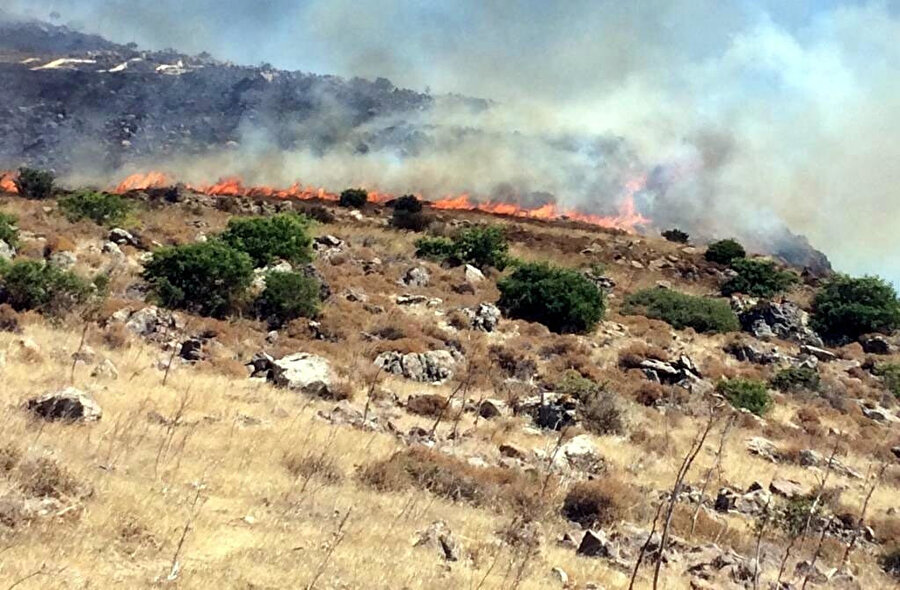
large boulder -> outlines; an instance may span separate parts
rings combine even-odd
[[[578,472],[592,474],[597,474],[603,472],[606,464],[597,446],[588,435],[582,434],[574,437],[560,446],[556,453],[552,455],[553,467],[562,472]]]
[[[271,362],[271,366],[268,372],[268,378],[277,386],[312,395],[327,397],[330,393],[335,381],[334,375],[329,361],[322,357],[308,353],[301,352],[288,355]]]
[[[406,354],[396,351],[389,351],[382,353],[375,359],[374,364],[388,373],[405,377],[414,381],[430,383],[441,383],[452,377],[456,360],[450,352],[445,350],[437,350],[423,353],[410,353]]]
[[[883,334],[870,334],[860,337],[859,341],[862,346],[865,353],[877,355],[888,355],[892,354],[896,351],[896,347],[888,341],[888,340]]]
[[[399,280],[399,284],[410,287],[423,287],[428,285],[431,277],[429,271],[423,267],[419,266],[417,267],[413,267],[408,269]]]
[[[501,318],[501,310],[496,306],[489,303],[482,303],[473,308],[462,308],[462,312],[466,315],[473,329],[491,333],[497,326]]]
[[[778,303],[770,301],[762,301],[743,310],[740,305],[733,300],[733,305],[740,311],[739,320],[744,330],[763,340],[768,340],[776,337],[785,340],[817,347],[823,347],[822,339],[808,326],[808,314],[795,304],[791,302]]]
[[[577,551],[578,555],[611,559],[615,559],[618,555],[618,550],[603,531],[586,530]]]
[[[102,416],[102,411],[98,403],[88,394],[73,387],[68,387],[60,391],[50,392],[38,397],[30,399],[26,402],[26,409],[38,416],[47,420],[55,421],[86,422],[99,420]]]
[[[646,375],[648,379],[664,384],[673,384],[700,379],[701,375],[695,364],[689,357],[683,355],[674,361],[670,362],[666,362],[653,359],[646,359],[640,362],[640,367]]]

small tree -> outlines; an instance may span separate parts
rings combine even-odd
[[[119,195],[107,193],[90,191],[83,191],[58,200],[60,208],[69,221],[75,222],[87,218],[100,225],[119,225],[125,221],[131,210],[131,203]]]
[[[272,328],[278,328],[295,319],[301,317],[311,318],[316,316],[318,312],[320,285],[316,280],[301,273],[276,271],[266,274],[266,287],[257,300],[256,304],[259,317],[266,320]]]
[[[589,332],[603,317],[605,306],[603,294],[594,284],[578,272],[544,263],[525,263],[515,269],[511,275],[500,280],[497,285],[501,293],[498,304],[507,316],[545,324],[552,331],[563,333]]]
[[[667,240],[676,243],[684,244],[688,243],[689,239],[689,234],[677,228],[673,228],[665,231],[661,235]]]
[[[754,380],[737,378],[739,379],[723,380],[719,382],[716,388],[734,407],[748,410],[758,416],[763,416],[771,407],[773,402],[767,390],[764,382]]]
[[[889,284],[879,277],[870,277],[854,278],[844,275],[836,275],[827,282],[815,296],[812,305],[811,326],[825,339],[836,344],[849,342],[869,333],[888,333],[900,328],[900,306],[895,289]]]
[[[705,254],[705,258],[707,261],[723,265],[730,265],[734,260],[746,257],[746,252],[744,248],[740,243],[733,239],[726,239],[720,241],[714,242],[709,245]]]
[[[221,317],[233,310],[245,294],[252,281],[253,264],[249,255],[233,248],[218,240],[211,240],[207,242],[162,248],[154,252],[151,260],[145,264],[143,276],[150,286],[151,295],[161,304],[169,308],[183,309],[203,315]]]
[[[95,290],[91,282],[71,272],[38,260],[18,260],[2,269],[2,302],[8,304],[17,311],[28,310],[35,310],[52,315],[62,315],[88,300]]]
[[[490,266],[502,271],[509,262],[508,253],[508,244],[502,228],[498,226],[486,226],[472,228],[462,232],[454,240],[454,255],[463,263],[467,263],[483,269]]]
[[[17,218],[13,215],[1,212],[0,213],[0,239],[11,247],[16,248],[19,243],[19,231],[17,225]]]
[[[430,225],[432,221],[431,217],[422,212],[422,203],[414,195],[405,195],[394,201],[391,225],[399,229],[406,229],[414,231],[423,231]]]
[[[345,189],[340,195],[339,205],[343,207],[357,208],[362,208],[366,203],[368,199],[368,193],[366,190],[357,188]]]
[[[248,254],[256,267],[265,267],[280,258],[294,265],[311,261],[312,255],[311,246],[312,240],[308,234],[310,223],[307,218],[293,213],[282,213],[267,217],[232,218],[224,232],[220,236],[222,241],[232,247]]]
[[[25,198],[32,199],[46,199],[52,196],[54,189],[54,177],[52,172],[24,167],[19,169],[18,174],[14,181],[19,195]]]
[[[756,297],[769,298],[790,288],[799,278],[792,272],[779,270],[773,261],[741,258],[733,261],[731,267],[738,274],[727,281],[721,289],[723,295],[729,296],[735,293],[741,293]]]

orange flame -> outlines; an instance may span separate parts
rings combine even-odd
[[[559,207],[556,203],[547,203],[538,207],[528,208],[513,203],[472,200],[467,193],[448,197],[430,202],[433,208],[441,210],[468,210],[515,217],[544,220],[565,219],[578,221],[607,228],[611,228],[634,232],[637,226],[650,224],[650,220],[635,210],[634,194],[643,189],[646,181],[646,177],[638,177],[627,181],[617,216],[603,216],[581,212],[575,209]],[[226,197],[243,196],[307,200],[314,199],[337,201],[339,196],[320,187],[303,186],[298,182],[283,190],[268,186],[245,186],[239,177],[226,177],[213,184],[205,185],[186,185],[188,189],[201,194]],[[131,190],[141,190],[166,187],[174,184],[173,180],[162,172],[150,172],[143,174],[133,174],[121,182],[114,191],[121,193]],[[382,203],[395,197],[390,194],[369,190],[368,197],[369,202]]]
[[[18,189],[15,183],[16,173],[12,172],[4,172],[0,171],[0,192],[12,193],[13,194],[18,194]]]

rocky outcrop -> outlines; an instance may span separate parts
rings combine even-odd
[[[430,283],[431,275],[424,267],[419,266],[410,268],[405,272],[399,280],[398,284],[409,287],[425,287]]]
[[[739,318],[743,329],[761,340],[767,340],[775,338],[818,347],[823,347],[822,339],[808,326],[808,314],[795,304],[791,302],[780,303],[769,301],[763,301],[753,304],[751,300],[733,298],[732,303],[739,313]]]
[[[305,352],[291,354],[276,360],[264,352],[259,352],[247,364],[251,371],[251,377],[262,377],[280,387],[312,395],[327,397],[331,395],[335,381],[335,377],[328,359]]]
[[[552,393],[546,393],[541,396],[530,396],[519,400],[515,408],[517,413],[529,415],[538,427],[554,430],[559,430],[567,426],[574,425],[577,421],[577,413],[578,405],[577,400],[567,395]]]
[[[685,355],[681,355],[679,358],[671,362],[667,362],[654,359],[645,359],[640,362],[639,367],[651,381],[669,385],[680,383],[686,381],[699,380],[702,376],[693,361]]]
[[[38,397],[30,399],[24,404],[27,410],[44,419],[52,421],[87,422],[100,420],[102,416],[102,411],[98,403],[88,394],[73,387],[68,387],[60,391],[50,392]]]
[[[492,332],[498,325],[502,315],[500,309],[495,305],[488,303],[482,303],[473,308],[462,308],[461,310],[469,320],[472,329],[488,332]]]
[[[406,354],[396,351],[390,351],[382,353],[375,359],[374,364],[388,373],[401,376],[414,381],[430,383],[441,383],[452,377],[456,361],[452,353],[445,350],[436,350],[423,353],[410,353]]]
[[[882,355],[888,355],[893,354],[898,350],[883,334],[869,334],[860,337],[859,341],[864,350],[867,354]]]

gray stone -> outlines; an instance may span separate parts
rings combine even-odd
[[[603,531],[586,530],[581,542],[577,550],[577,554],[592,557],[600,557],[610,559],[614,559],[618,556],[618,552],[611,541],[607,537]]]
[[[405,354],[395,351],[382,352],[375,360],[375,365],[381,368],[388,373],[401,376],[419,382],[440,383],[452,377],[456,361],[450,351],[440,350],[421,353],[411,353]]]
[[[15,251],[6,241],[0,240],[0,258],[7,260],[11,260],[15,255]]]
[[[838,359],[837,355],[829,351],[819,347],[807,345],[801,345],[800,349],[801,353],[809,355],[814,357],[820,361],[825,362],[830,362]]]
[[[492,332],[497,326],[501,318],[501,310],[496,306],[489,303],[482,303],[474,308],[463,308],[463,312],[469,318],[472,328],[478,330],[486,332]]]
[[[77,257],[73,252],[67,251],[59,251],[51,254],[48,260],[53,265],[63,269],[71,269],[77,262]]]
[[[325,396],[329,394],[335,378],[328,360],[316,355],[301,352],[288,355],[272,362],[269,377],[275,385],[312,395]]]
[[[483,400],[478,407],[478,413],[480,417],[487,419],[493,419],[502,416],[506,410],[506,404],[500,400],[488,398]]]
[[[399,280],[399,284],[410,287],[423,287],[429,285],[431,276],[429,272],[423,267],[422,266],[409,268]]]
[[[118,245],[129,245],[135,247],[139,247],[139,242],[135,236],[126,230],[121,228],[114,228],[110,230],[107,238],[109,241]]]
[[[464,274],[466,282],[470,284],[474,284],[479,283],[485,280],[485,277],[481,270],[476,267],[469,264],[466,264],[464,268]]]
[[[779,303],[770,301],[763,301],[749,307],[751,300],[732,298],[732,305],[739,314],[739,318],[744,330],[749,332],[758,338],[765,340],[775,337],[801,344],[805,344],[816,347],[822,347],[823,343],[820,337],[808,327],[808,314],[792,302]]]
[[[776,495],[789,499],[799,498],[807,493],[807,489],[800,483],[794,480],[782,479],[776,479],[771,482],[769,486],[769,490]]]
[[[118,371],[114,363],[108,359],[104,359],[95,366],[91,373],[91,377],[102,379],[116,380],[119,376]]]
[[[894,353],[896,349],[887,339],[883,334],[869,334],[860,337],[859,341],[865,353],[877,355],[889,355]]]
[[[68,387],[59,391],[47,393],[41,396],[26,401],[26,408],[33,413],[47,420],[76,421],[82,422],[97,421],[102,417],[102,411],[99,405],[90,395],[73,387]]]
[[[433,549],[443,560],[454,562],[460,560],[462,548],[461,545],[443,521],[435,521],[425,529],[417,533],[417,538],[414,544],[415,547],[427,547]]]

